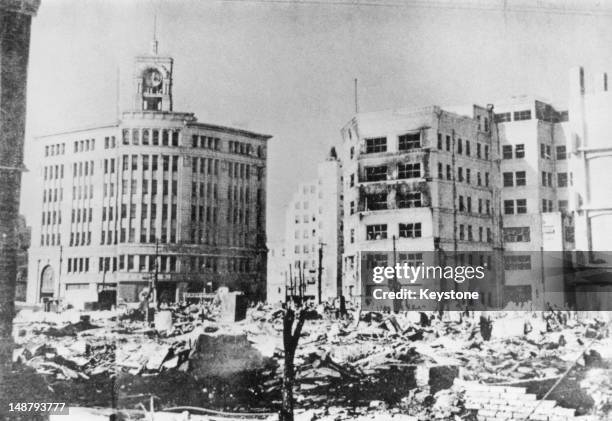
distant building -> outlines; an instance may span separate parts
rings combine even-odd
[[[174,301],[182,298],[184,292],[198,292],[223,285],[245,292],[252,299],[262,299],[265,294],[266,257],[265,236],[266,161],[268,136],[239,129],[198,122],[194,114],[173,111],[173,59],[159,54],[154,40],[151,54],[137,57],[134,70],[133,109],[123,113],[116,123],[38,137],[35,141],[35,152],[40,166],[34,169],[40,191],[32,193],[32,205],[36,206],[38,218],[33,223],[33,239],[29,257],[28,302],[54,298],[79,307],[89,301],[107,305],[138,301],[139,293],[157,278],[157,298],[161,301]]]
[[[499,142],[491,109],[473,105],[455,112],[435,106],[421,108],[362,113],[356,114],[342,130],[343,143],[341,153],[344,199],[344,216],[343,293],[355,301],[368,292],[360,290],[360,253],[397,250],[396,263],[419,265],[430,257],[455,259],[456,264],[479,264],[487,267],[487,291],[482,297],[482,304],[495,305],[501,301],[502,273],[498,253],[501,247],[500,228],[500,191],[498,158]],[[381,255],[385,265],[391,265],[387,253]],[[440,282],[434,289],[444,287]]]
[[[501,208],[503,215],[503,242],[505,254],[505,300],[516,302],[552,302],[563,304],[565,297],[561,294],[555,298],[551,291],[561,292],[565,289],[564,278],[559,270],[555,274],[555,260],[562,257],[562,251],[573,249],[573,223],[569,211],[568,199],[573,177],[568,168],[569,148],[569,127],[567,111],[558,111],[551,105],[543,101],[528,97],[519,97],[495,103],[495,114],[501,149]]]
[[[285,237],[283,241],[270,248],[268,264],[273,271],[268,271],[268,302],[276,302],[285,299],[285,295],[301,296],[310,299],[319,300],[319,269],[321,269],[321,299],[325,301],[335,298],[339,295],[341,282],[342,225],[341,216],[342,207],[341,200],[341,166],[333,150],[329,158],[317,166],[317,179],[307,183],[300,184],[287,208],[285,227]]]

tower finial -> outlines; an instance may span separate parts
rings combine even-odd
[[[156,35],[156,31],[157,15],[155,12],[154,16],[153,31],[153,38],[151,44],[151,52],[154,56],[158,54],[158,43]]]

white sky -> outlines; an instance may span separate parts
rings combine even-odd
[[[63,129],[113,121],[115,117],[117,67],[121,75],[121,105],[124,110],[131,104],[132,56],[148,52],[155,11],[161,52],[174,56],[174,110],[195,112],[200,121],[224,125],[233,125],[275,136],[270,144],[268,182],[268,232],[270,241],[282,235],[285,207],[298,183],[314,178],[315,165],[326,156],[330,146],[339,141],[339,129],[351,118],[354,106],[352,78],[359,78],[359,103],[362,111],[415,106],[492,102],[508,96],[526,94],[545,97],[564,107],[566,100],[568,69],[582,64],[588,72],[612,71],[612,14],[608,2],[550,0],[536,3],[561,8],[570,4],[572,11],[550,13],[519,11],[517,0],[504,1],[513,11],[502,12],[503,0],[454,1],[453,8],[417,7],[409,0],[370,0],[368,4],[393,4],[393,7],[355,6],[348,0],[335,4],[288,4],[283,2],[156,0],[43,0],[38,15],[33,20],[28,91],[26,165],[33,169],[37,164],[27,160],[31,136]],[[26,173],[22,189],[22,211],[30,221],[39,215],[29,215],[27,197],[33,190],[32,177]],[[484,5],[488,10],[464,9],[455,6]]]

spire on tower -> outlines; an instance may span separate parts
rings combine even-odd
[[[158,53],[158,43],[156,35],[156,25],[157,17],[155,13],[154,17],[153,30],[153,38],[151,44],[151,51],[152,55],[157,55]]]

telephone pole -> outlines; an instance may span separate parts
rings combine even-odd
[[[159,265],[158,261],[159,259],[159,240],[160,239],[156,238],[155,257],[155,262],[153,286],[153,299],[155,304],[155,308],[159,310],[159,303],[157,295],[158,271]]]
[[[319,259],[318,264],[318,303],[320,304],[322,301],[322,274],[323,266],[322,262],[323,258],[323,248],[326,244],[327,243],[319,242],[319,246],[318,255]]]

